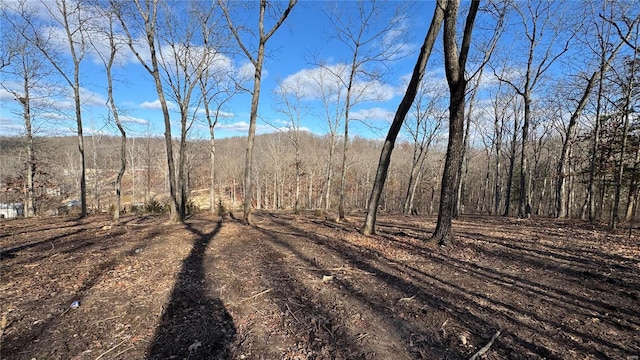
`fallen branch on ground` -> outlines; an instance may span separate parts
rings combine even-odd
[[[482,355],[488,351],[502,331],[498,330],[492,337],[488,343],[472,356],[469,360],[476,360]]]
[[[411,300],[415,299],[417,295],[414,295],[410,297],[405,297],[401,298],[397,301],[398,303],[401,302],[411,301]]]
[[[236,302],[233,302],[229,304],[230,306],[237,305],[249,300],[256,298],[269,292],[273,290],[273,288],[269,288],[261,292],[249,297]]]
[[[126,339],[122,341],[106,351],[96,358],[95,360],[98,360],[107,354],[114,350],[121,345],[126,342]]]

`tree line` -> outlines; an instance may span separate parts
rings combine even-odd
[[[367,214],[362,233],[375,233],[375,217],[380,208],[412,214],[438,212],[438,221],[434,237],[444,246],[451,238],[451,220],[462,213],[484,213],[498,215],[574,217],[607,222],[612,229],[637,215],[640,176],[639,57],[640,10],[636,2],[617,0],[570,3],[551,1],[480,1],[438,0],[423,42],[413,71],[384,141],[357,139],[350,132],[354,107],[375,100],[377,95],[358,85],[361,81],[384,82],[386,70],[403,49],[382,42],[397,35],[408,5],[359,0],[348,13],[329,6],[325,13],[333,24],[332,36],[348,49],[348,60],[339,68],[320,59],[309,60],[321,71],[303,82],[282,82],[277,90],[278,109],[288,124],[276,134],[256,137],[262,74],[268,42],[294,11],[304,11],[296,1],[256,3],[142,0],[20,1],[2,3],[3,40],[1,59],[3,88],[18,102],[26,136],[19,151],[13,146],[3,147],[3,153],[20,153],[18,165],[3,165],[3,186],[22,189],[28,217],[36,214],[36,183],[57,182],[39,157],[47,154],[35,145],[50,142],[33,135],[32,120],[47,103],[51,87],[46,86],[53,76],[72,91],[77,137],[77,154],[71,154],[64,174],[75,173],[78,181],[68,186],[79,191],[82,217],[88,212],[88,178],[99,178],[97,170],[114,171],[114,215],[117,220],[122,204],[123,180],[131,190],[135,181],[145,183],[138,174],[131,147],[158,139],[128,139],[115,98],[112,71],[122,53],[132,54],[154,83],[163,115],[163,171],[151,170],[150,150],[146,157],[147,196],[164,188],[172,221],[184,220],[193,191],[207,188],[210,209],[229,193],[230,201],[242,201],[243,219],[249,225],[254,207],[335,210],[342,220],[349,209],[363,209]],[[87,143],[83,131],[82,66],[89,52],[97,54],[104,65],[110,122],[119,130],[120,142],[117,161],[98,167],[100,145]],[[216,139],[215,130],[229,100],[242,91],[251,94],[249,130],[246,139]],[[327,123],[328,133],[322,136],[307,134],[302,123],[308,109],[301,89],[312,86],[322,103],[322,113],[314,115]],[[218,63],[230,52],[249,60],[253,73],[230,76]],[[202,112],[209,130],[208,142],[190,139],[193,124]],[[256,24],[243,23],[238,8],[257,13]],[[377,16],[384,7],[398,14],[380,25]],[[432,68],[443,68],[447,85],[428,74]],[[234,144],[233,157],[223,160],[222,144]],[[178,105],[178,121],[170,117],[169,99]],[[358,159],[379,153],[378,159]],[[393,151],[401,134],[401,146]]]

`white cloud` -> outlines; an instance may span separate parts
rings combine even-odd
[[[288,93],[295,92],[299,94],[304,98],[308,100],[316,100],[325,97],[331,101],[335,101],[339,99],[345,99],[346,89],[346,80],[348,79],[349,67],[344,64],[335,64],[333,65],[323,66],[310,69],[303,69],[294,74],[290,75],[282,81],[281,85]],[[392,99],[397,93],[397,88],[377,80],[356,80],[352,87],[352,103],[371,101],[387,101]]]
[[[319,99],[324,96],[330,98],[337,99],[340,88],[340,80],[346,73],[346,66],[342,64],[323,67],[318,67],[310,69],[303,69],[285,78],[281,84],[282,88],[289,92],[294,91],[300,94],[303,98],[310,99]]]
[[[11,93],[3,88],[0,88],[0,101],[7,102],[11,101],[15,101],[15,96]]]
[[[100,94],[88,89],[84,88],[80,88],[80,98],[83,104],[85,105],[102,107],[106,107],[107,100]],[[73,96],[73,94],[70,95]]]
[[[355,82],[353,89],[353,93],[357,102],[366,101],[388,101],[392,99],[396,94],[396,90],[394,87],[387,84],[384,84],[379,81],[369,81],[365,82]]]
[[[5,135],[16,135],[24,133],[24,124],[14,118],[6,118],[0,114],[0,134]]]
[[[121,122],[128,123],[140,124],[145,125],[149,124],[149,121],[145,119],[138,118],[126,115],[122,116],[120,116],[120,118]]]
[[[363,109],[356,111],[352,111],[350,114],[350,118],[353,120],[357,120],[365,122],[370,121],[380,121],[391,122],[396,113],[379,107],[373,107],[375,108]]]
[[[145,101],[138,106],[142,109],[159,110],[161,110],[162,109],[161,104],[159,99],[150,102],[149,101]],[[175,110],[177,109],[177,105],[171,101],[167,101],[167,106],[169,110]]]
[[[42,118],[53,120],[70,120],[70,118],[69,117],[59,113],[52,112],[48,112],[40,115],[41,119]]]
[[[229,124],[218,124],[215,129],[230,131],[230,132],[247,133],[249,128],[249,123],[243,121]],[[277,129],[271,126],[265,125],[256,125],[256,133],[260,134],[271,133],[277,131]]]
[[[405,19],[399,18],[394,20],[397,21],[396,27],[385,32],[380,42],[380,47],[384,50],[386,54],[390,54],[389,61],[398,60],[417,53],[418,45],[414,43],[408,43],[404,41],[407,38],[406,34],[410,31],[408,21]]]
[[[221,110],[218,115],[221,118],[232,118],[236,116],[236,114],[232,112],[223,111]],[[197,111],[197,113],[203,115],[206,113],[204,109],[203,108],[199,108]],[[212,118],[213,118],[215,114],[215,110],[214,109],[210,109],[210,114]]]
[[[241,121],[239,122],[228,124],[218,124],[216,127],[217,129],[230,131],[235,132],[247,132],[249,128],[249,124],[245,121]]]
[[[239,79],[244,79],[244,81],[250,79],[254,76],[255,72],[255,68],[253,64],[249,62],[247,62],[239,67],[236,72],[239,76],[238,75]]]

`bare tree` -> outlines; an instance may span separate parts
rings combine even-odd
[[[92,35],[89,39],[94,48],[97,55],[101,60],[105,68],[107,84],[107,105],[109,109],[109,121],[112,117],[116,125],[121,136],[119,156],[120,161],[120,165],[115,185],[116,201],[113,217],[115,221],[119,221],[122,207],[121,202],[122,182],[126,169],[127,157],[127,140],[126,131],[120,119],[119,112],[113,93],[113,67],[116,61],[116,56],[121,52],[121,48],[127,45],[117,38],[115,27],[117,20],[116,16],[109,8],[101,9],[101,17],[106,23],[106,27],[101,27],[97,25],[92,27]],[[108,42],[108,55],[101,52],[101,43],[104,39]]]
[[[437,225],[433,237],[441,245],[447,245],[451,238],[451,223],[455,206],[457,185],[463,140],[466,89],[468,80],[464,77],[474,23],[479,7],[479,0],[472,1],[466,19],[461,46],[458,49],[456,34],[456,29],[459,4],[459,0],[448,0],[444,16],[444,27],[443,38],[445,61],[445,68],[450,95],[449,116],[449,137],[444,169],[442,179],[440,202]]]
[[[349,141],[350,112],[354,105],[367,101],[376,100],[380,98],[382,94],[372,93],[370,86],[379,83],[383,76],[383,69],[393,60],[399,57],[402,49],[393,42],[401,42],[398,38],[390,35],[396,34],[402,18],[396,12],[389,22],[382,22],[379,18],[380,10],[385,4],[374,0],[369,2],[357,1],[357,12],[349,11],[336,7],[333,12],[327,14],[334,27],[336,40],[344,44],[348,50],[347,54],[349,58],[345,67],[341,66],[335,67],[319,65],[331,72],[339,79],[344,95],[344,125],[341,174],[338,209],[340,219],[345,219],[345,192],[347,176]],[[352,18],[353,13],[358,14]]]
[[[430,149],[437,138],[442,132],[443,121],[446,117],[446,107],[441,104],[443,96],[440,84],[433,84],[429,87],[423,79],[418,94],[413,106],[411,117],[405,121],[404,126],[406,130],[413,142],[413,150],[410,174],[403,206],[403,212],[406,214],[414,214],[414,207],[415,193],[424,169],[424,164]]]
[[[209,136],[210,170],[209,174],[210,186],[210,211],[215,212],[216,201],[215,196],[216,151],[215,132],[215,128],[221,118],[228,115],[224,110],[225,105],[236,95],[239,89],[236,80],[226,72],[223,67],[217,65],[217,61],[223,61],[216,56],[214,54],[205,68],[200,80],[200,91],[203,98],[203,107],[209,131]]]
[[[216,164],[216,152],[215,129],[220,119],[228,115],[224,110],[225,105],[237,94],[246,79],[235,79],[233,74],[229,74],[228,58],[221,53],[222,47],[226,43],[226,39],[219,35],[216,30],[216,21],[207,22],[202,19],[200,23],[203,47],[208,54],[208,58],[203,71],[199,79],[200,93],[202,100],[202,104],[209,131],[209,158],[210,162],[209,177],[209,203],[211,213],[216,212],[215,184]]]
[[[610,43],[604,39],[604,34],[598,32],[598,43],[601,44],[600,49],[594,49],[600,59],[597,68],[586,79],[586,84],[574,111],[571,114],[564,138],[563,146],[557,168],[556,203],[556,216],[559,218],[564,218],[569,216],[569,210],[567,205],[568,197],[566,186],[567,170],[569,153],[572,143],[574,140],[579,118],[588,101],[597,82],[608,69],[611,63],[625,42],[629,41],[633,33],[633,29],[640,20],[640,15],[637,15],[635,19],[631,22],[623,37],[617,43]]]
[[[284,128],[278,127],[287,137],[290,141],[294,151],[295,186],[294,213],[298,214],[300,210],[300,185],[303,174],[303,167],[301,153],[301,135],[303,131],[301,121],[309,111],[302,103],[303,91],[299,81],[294,83],[287,83],[281,82],[275,91],[277,111],[286,117]]]
[[[612,215],[609,222],[609,226],[612,230],[616,230],[621,220],[620,211],[621,194],[623,185],[623,179],[626,168],[626,160],[629,144],[629,136],[631,121],[631,115],[634,111],[634,99],[639,95],[640,82],[638,78],[640,66],[640,59],[636,51],[630,57],[626,58],[621,69],[617,69],[615,75],[617,84],[621,87],[622,99],[619,100],[619,110],[622,116],[622,130],[620,136],[620,153],[617,161],[615,175],[615,192],[612,210]],[[635,23],[634,36],[632,41],[630,41],[634,50],[638,48],[640,28],[640,24]],[[629,196],[629,201],[633,198]],[[637,163],[637,161],[632,162]]]
[[[506,124],[509,117],[513,118],[515,129],[513,130],[512,145],[512,156],[509,157],[510,161],[508,187],[506,194],[506,207],[505,211],[508,212],[511,186],[511,182],[515,160],[515,146],[517,141],[518,127],[517,114],[508,112],[512,108],[511,104],[514,100],[514,95],[505,94],[500,82],[491,101],[493,113],[493,147],[495,152],[494,175],[494,206],[493,211],[496,216],[501,215],[502,191],[502,186],[503,182],[502,173],[502,166],[503,146],[504,138],[507,134]]]
[[[203,98],[197,97],[198,104],[193,104],[194,90],[200,85],[200,81],[213,53],[210,47],[195,45],[198,36],[202,35],[201,27],[211,27],[214,13],[214,7],[199,7],[197,1],[191,2],[181,2],[179,7],[166,5],[162,11],[164,15],[159,37],[165,46],[160,47],[158,52],[163,79],[170,90],[169,97],[176,102],[180,115],[180,136],[178,146],[177,198],[179,218],[183,220],[187,213],[188,191],[188,170],[186,169],[188,140],[187,135],[193,124],[197,110]],[[186,21],[183,17],[185,10],[188,15]]]
[[[567,20],[562,18],[562,13],[558,11],[557,3],[551,1],[537,2],[529,0],[525,2],[513,2],[514,9],[520,17],[525,38],[522,43],[525,48],[526,59],[524,64],[525,70],[520,83],[497,74],[494,68],[494,74],[499,80],[508,84],[522,98],[524,105],[524,116],[522,128],[522,145],[520,149],[520,193],[518,207],[518,217],[529,217],[531,212],[530,190],[531,186],[528,164],[528,151],[529,131],[532,115],[533,93],[543,76],[556,61],[569,50],[569,45],[576,31],[571,31],[565,40],[560,37],[565,31],[563,22]]]
[[[633,52],[637,53],[638,19],[637,9],[628,8],[629,3],[613,1],[603,3],[603,7],[599,12],[598,17],[606,23],[600,26],[599,22],[595,22],[597,33],[597,49],[593,49],[594,53],[600,51],[601,64],[600,68],[604,68],[605,56],[607,49],[612,46],[611,33],[615,32],[619,39]],[[599,161],[604,157],[600,154],[602,124],[609,116],[604,114],[605,86],[604,82],[605,77],[603,73],[599,78],[596,105],[594,127],[591,137],[591,160],[589,168],[588,199],[588,217],[590,221],[594,221],[597,214],[603,211],[596,212],[596,173]],[[627,218],[631,213],[633,193],[637,179],[632,176],[632,182],[629,189],[627,209]],[[619,218],[615,220],[615,213],[609,219],[609,225],[613,228],[618,225]],[[617,187],[614,202],[614,207],[619,207],[620,200]],[[633,169],[637,172],[639,152],[637,149]],[[604,205],[604,198],[605,190],[601,188],[600,210]],[[610,28],[605,28],[605,24]],[[634,33],[634,25],[636,28]]]
[[[445,5],[444,0],[439,0],[436,5],[431,23],[426,35],[404,97],[399,105],[383,146],[375,179],[368,204],[365,222],[361,230],[361,234],[368,235],[375,233],[375,228],[378,205],[386,179],[391,157],[395,142],[406,116],[409,111],[418,91],[419,86],[422,81],[428,61],[436,39],[441,27],[445,11],[444,9]]]
[[[30,29],[29,24],[33,15],[33,10],[28,7],[26,3],[19,2],[13,10],[15,14],[8,13],[6,8],[2,13],[2,19],[6,20],[12,31],[5,32],[2,37],[3,53],[9,54],[3,60],[0,70],[3,75],[0,86],[13,96],[20,106],[22,119],[24,123],[26,142],[25,146],[26,160],[25,211],[25,216],[30,217],[36,215],[36,206],[34,188],[34,179],[36,172],[36,158],[34,146],[34,126],[33,121],[35,104],[44,94],[42,93],[47,77],[51,74],[39,52],[28,39],[33,38],[33,34],[28,33]],[[10,86],[8,82],[13,79],[19,79],[20,87]],[[12,61],[9,63],[9,55]],[[16,33],[21,35],[16,37]]]
[[[480,46],[482,54],[482,59],[478,68],[473,75],[474,82],[468,102],[468,107],[467,112],[462,151],[458,170],[459,176],[457,180],[456,204],[454,210],[454,217],[457,217],[461,211],[462,196],[466,171],[463,173],[463,166],[467,157],[467,151],[469,144],[470,132],[474,107],[483,80],[484,68],[493,55],[495,47],[504,30],[504,22],[507,11],[509,5],[509,1],[497,1],[495,2],[488,2],[488,6],[482,10],[492,15],[491,17],[495,19],[495,23],[492,34],[488,40],[486,47],[482,50],[483,45]]]
[[[264,25],[265,21],[265,14],[268,3],[267,0],[260,0],[259,8],[258,29],[258,45],[255,55],[251,52],[242,38],[238,27],[233,24],[227,4],[222,0],[218,0],[226,18],[228,27],[239,46],[254,67],[254,83],[253,85],[250,118],[249,129],[247,140],[245,163],[244,186],[243,219],[246,224],[251,224],[252,182],[253,150],[255,137],[257,117],[260,94],[262,71],[264,60],[266,43],[280,27],[296,4],[298,0],[289,0],[288,5],[269,30],[265,31]]]
[[[326,173],[322,199],[323,207],[324,212],[328,212],[330,208],[331,200],[330,201],[333,178],[333,168],[335,152],[337,142],[338,130],[341,120],[344,116],[344,103],[342,100],[342,92],[339,84],[340,82],[335,72],[326,70],[327,65],[321,65],[321,71],[315,72],[311,78],[315,90],[322,104],[322,112],[319,116],[324,118],[327,124],[329,141],[328,150],[328,155],[326,163]]]
[[[158,58],[158,36],[157,32],[158,20],[158,6],[159,0],[133,0],[132,2],[124,0],[110,0],[113,9],[119,21],[126,36],[128,45],[140,63],[153,78],[160,105],[162,110],[164,123],[164,134],[167,164],[167,170],[170,199],[170,221],[179,222],[183,220],[180,210],[179,198],[177,193],[178,185],[176,178],[172,139],[170,114],[167,101],[165,97]],[[140,45],[130,28],[139,29],[143,32],[145,43]],[[148,51],[149,59],[148,61],[143,54]]]
[[[78,146],[81,167],[79,181],[80,185],[81,217],[85,217],[87,213],[86,186],[86,167],[82,115],[82,106],[80,94],[80,66],[86,54],[87,46],[85,25],[91,18],[90,14],[86,12],[81,1],[73,2],[66,0],[56,0],[52,1],[41,1],[42,5],[50,17],[55,27],[49,28],[49,32],[61,29],[64,34],[62,40],[69,51],[72,69],[68,68],[60,53],[60,48],[52,44],[52,39],[57,39],[57,35],[44,33],[45,29],[34,22],[27,23],[31,27],[29,34],[33,37],[24,37],[24,32],[20,34],[26,40],[33,44],[47,60],[72,90],[75,108],[75,114]]]

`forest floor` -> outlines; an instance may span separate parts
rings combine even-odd
[[[340,224],[318,216],[257,212],[254,226],[246,226],[234,218],[200,214],[181,224],[167,224],[165,216],[127,216],[117,225],[105,216],[80,219],[65,217],[7,220],[0,222],[0,302],[1,308],[0,359],[468,359],[494,338],[483,359],[640,359],[640,236],[638,228],[613,234],[583,222],[542,219],[521,220],[510,218],[464,217],[454,222],[455,244],[442,248],[428,240],[435,227],[435,218],[380,215],[376,236],[364,237],[357,232],[363,218],[356,214]]]

